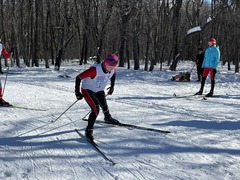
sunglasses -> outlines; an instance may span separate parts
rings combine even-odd
[[[118,64],[118,60],[117,62],[116,60],[112,58],[113,59],[108,59],[108,61],[109,61],[113,64]]]

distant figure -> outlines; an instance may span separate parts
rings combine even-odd
[[[6,106],[4,107],[8,106],[12,106],[10,104],[3,99],[3,91],[1,81],[1,77],[0,80],[0,106]],[[4,47],[1,43],[1,39],[0,42],[0,57],[2,53],[5,57],[5,58],[9,59],[11,55]]]
[[[104,60],[101,64],[95,64],[88,69],[81,73],[76,77],[75,86],[75,93],[77,100],[81,100],[83,97],[90,107],[91,108],[91,112],[88,118],[88,124],[85,130],[85,136],[90,140],[94,140],[93,133],[93,126],[101,108],[104,114],[104,118],[105,122],[112,124],[119,124],[119,121],[113,118],[112,117],[109,111],[108,105],[105,96],[104,90],[110,79],[111,84],[107,93],[107,94],[111,95],[113,93],[114,89],[116,73],[116,67],[118,64],[118,56],[114,54],[109,54]],[[81,88],[80,87],[81,83]]]
[[[217,71],[217,69],[220,59],[220,52],[219,47],[216,47],[216,39],[212,38],[211,38],[208,43],[209,47],[207,48],[204,56],[204,60],[202,66],[203,70],[202,77],[201,86],[199,92],[196,93],[196,95],[202,95],[205,83],[206,78],[210,72],[211,84],[211,88],[210,92],[205,96],[208,97],[212,97],[214,92],[215,82],[215,75]]]
[[[202,77],[203,67],[202,69],[202,64],[204,59],[204,55],[203,50],[202,48],[198,48],[198,53],[196,57],[196,61],[197,71],[198,80],[196,81],[201,81]]]
[[[190,72],[179,72],[179,74],[178,74],[174,76],[173,76],[171,80],[173,81],[177,81],[186,82],[190,81],[191,76]]]

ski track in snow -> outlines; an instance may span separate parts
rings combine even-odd
[[[143,107],[149,109],[154,109],[165,112],[169,113],[173,113],[173,114],[177,112],[177,113],[181,114],[185,117],[186,116],[192,117],[193,116],[202,119],[215,119],[220,121],[228,119],[232,119],[236,120],[232,113],[233,113],[237,110],[235,109],[240,107],[240,105],[236,104],[231,104],[225,103],[226,108],[230,105],[231,105],[233,109],[228,108],[229,112],[226,114],[225,112],[225,117],[223,120],[223,116],[214,114],[211,112],[207,113],[203,115],[201,109],[197,110],[191,110],[191,107],[186,108],[184,107],[175,107],[171,105],[163,104],[158,104],[160,105],[153,103],[154,104],[143,102],[145,103],[141,103],[127,100],[120,100],[116,99],[118,100],[113,100],[114,102],[127,104],[138,107]],[[190,101],[194,101],[193,97],[192,99],[191,97]],[[215,105],[217,103],[215,102],[211,105]],[[200,99],[198,98],[194,98],[198,100]]]

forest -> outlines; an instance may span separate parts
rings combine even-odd
[[[167,64],[170,70],[175,71],[179,60],[194,60],[198,46],[206,50],[208,39],[212,37],[216,39],[221,52],[221,64],[227,65],[229,70],[234,66],[235,72],[239,72],[239,65],[240,55],[239,51],[240,41],[240,0],[50,0],[0,0],[0,36],[1,42],[12,54],[12,65],[20,67],[21,61],[28,67],[38,67],[40,62],[44,62],[46,69],[52,64],[56,70],[60,70],[61,62],[66,60],[75,59],[79,59],[79,65],[86,64],[91,57],[96,57],[96,62],[100,62],[108,54],[113,53],[117,53],[119,57],[119,66],[129,68],[139,69],[142,63],[145,71],[152,71],[157,63],[161,64],[159,70],[162,70],[163,62]],[[198,30],[195,31],[189,31],[194,28]]]

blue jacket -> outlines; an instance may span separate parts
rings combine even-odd
[[[218,65],[220,61],[220,52],[219,47],[211,46],[212,47],[208,47],[205,52],[204,59],[202,66],[202,68],[210,68],[217,69]]]

